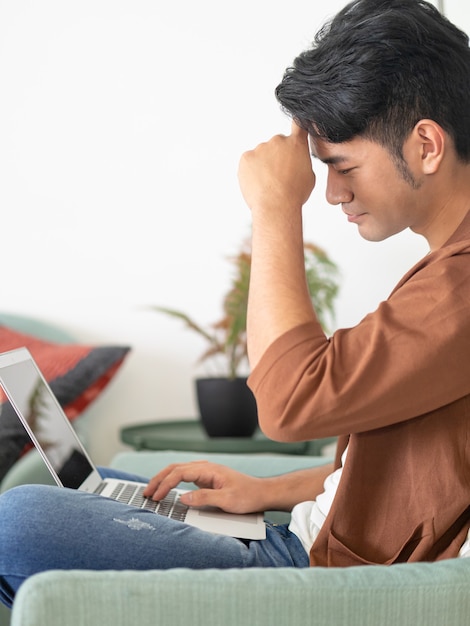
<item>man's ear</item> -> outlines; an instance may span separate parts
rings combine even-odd
[[[427,119],[423,119],[416,124],[409,138],[412,148],[413,154],[423,174],[427,175],[436,173],[439,168],[444,156],[448,137],[442,127],[432,120]]]

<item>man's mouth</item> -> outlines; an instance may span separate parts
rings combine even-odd
[[[359,213],[357,213],[347,210],[343,208],[343,211],[347,217],[349,223],[355,223],[359,221],[366,213],[365,212]]]

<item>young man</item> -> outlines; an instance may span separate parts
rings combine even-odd
[[[200,487],[185,498],[188,505],[215,505],[233,513],[275,508],[293,510],[291,526],[267,526],[267,540],[247,543],[206,533],[106,499],[51,487],[32,486],[13,489],[0,497],[0,596],[8,605],[24,579],[36,572],[54,568],[125,569],[327,565],[332,566],[442,559],[470,553],[466,539],[470,524],[470,315],[470,55],[467,38],[431,6],[418,0],[359,0],[347,6],[318,36],[313,47],[298,58],[277,89],[277,97],[293,119],[291,136],[278,136],[241,157],[239,176],[241,187],[253,218],[253,254],[248,323],[252,386],[257,399],[261,426],[268,436],[285,441],[340,435],[336,465],[263,480],[205,462],[170,466],[149,481],[146,494],[158,500],[183,479]],[[310,154],[328,165],[327,200],[339,205],[364,238],[379,241],[408,227],[427,239],[431,252],[402,279],[387,301],[354,328],[339,330],[328,340],[318,323],[307,292],[303,262],[302,209],[315,183]]]

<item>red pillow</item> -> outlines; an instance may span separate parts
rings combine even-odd
[[[93,346],[73,344],[61,344],[47,341],[25,334],[4,326],[0,326],[0,353],[21,347],[27,346],[68,417],[72,421],[96,398],[111,380],[121,365],[131,347],[125,346]],[[25,447],[29,442],[29,438],[11,406],[0,388],[0,480],[21,455]]]

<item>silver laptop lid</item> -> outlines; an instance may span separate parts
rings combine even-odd
[[[88,478],[99,479],[99,474],[88,455],[52,391],[44,378],[27,348],[26,347],[0,354],[0,384],[6,396],[45,462],[58,485],[78,489]]]

